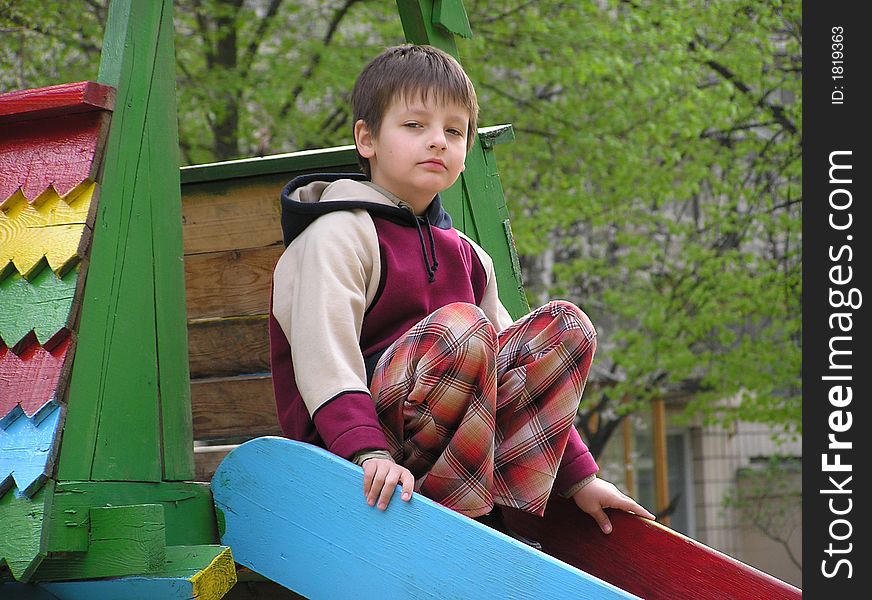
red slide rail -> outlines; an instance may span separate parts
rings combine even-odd
[[[551,498],[543,519],[517,511],[506,511],[506,520],[515,530],[542,543],[544,552],[647,600],[762,600],[798,600],[803,596],[800,589],[654,522],[619,511],[608,511],[615,530],[609,535],[604,535],[590,517],[579,510],[571,500]]]

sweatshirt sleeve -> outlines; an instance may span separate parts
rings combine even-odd
[[[376,450],[387,451],[388,447],[378,419],[374,404],[369,394],[350,392],[343,394],[321,406],[314,415],[313,421],[320,436],[330,451],[351,461],[359,452]]]
[[[570,434],[556,478],[554,486],[554,491],[562,493],[568,490],[576,484],[599,471],[598,467],[592,455],[574,426],[570,430]]]
[[[359,343],[364,313],[376,291],[380,268],[377,235],[370,217],[363,211],[339,211],[321,216],[290,244],[278,262],[274,272],[274,294],[273,313],[290,345],[296,385],[319,434],[331,452],[347,458],[364,449],[387,449],[367,384],[364,362]]]

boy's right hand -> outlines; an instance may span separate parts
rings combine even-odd
[[[371,458],[363,461],[364,479],[364,493],[367,503],[371,506],[377,505],[380,510],[386,509],[398,483],[402,485],[402,500],[408,502],[412,497],[414,486],[414,477],[409,470],[391,460],[378,458]]]

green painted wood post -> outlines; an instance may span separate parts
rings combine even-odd
[[[105,156],[101,194],[84,293],[58,472],[59,480],[153,481],[193,479],[193,455],[184,286],[172,8],[171,0],[116,0],[111,3],[98,80],[118,90]]]
[[[454,186],[442,194],[444,205],[454,220],[456,226],[478,242],[493,258],[498,280],[500,299],[513,317],[517,318],[529,312],[518,260],[509,223],[509,214],[499,177],[493,148],[495,144],[511,139],[510,129],[502,129],[500,134],[486,140],[479,135],[466,159],[466,168]],[[462,0],[396,0],[406,39],[410,43],[427,44],[440,48],[460,60],[455,35],[468,37],[472,35]]]

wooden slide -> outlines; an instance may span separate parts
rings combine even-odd
[[[439,505],[418,494],[407,504],[396,494],[387,510],[382,512],[364,503],[362,470],[320,448],[277,437],[263,437],[242,444],[226,457],[211,480],[222,544],[232,547],[235,561],[308,598],[419,598],[458,599],[481,598],[542,599],[556,596],[595,599],[625,599],[638,597]]]
[[[236,562],[308,598],[548,598],[554,596],[593,599],[605,598],[778,600],[801,599],[801,590],[651,521],[621,512],[610,513],[615,528],[611,536],[602,534],[591,518],[560,497],[551,500],[544,519],[514,511],[506,517],[518,531],[544,543],[542,553],[418,495],[409,503],[401,502],[398,492],[384,513],[365,504],[362,494],[362,470],[320,448],[276,437],[263,437],[242,444],[226,457],[211,480],[222,544],[232,548]]]

